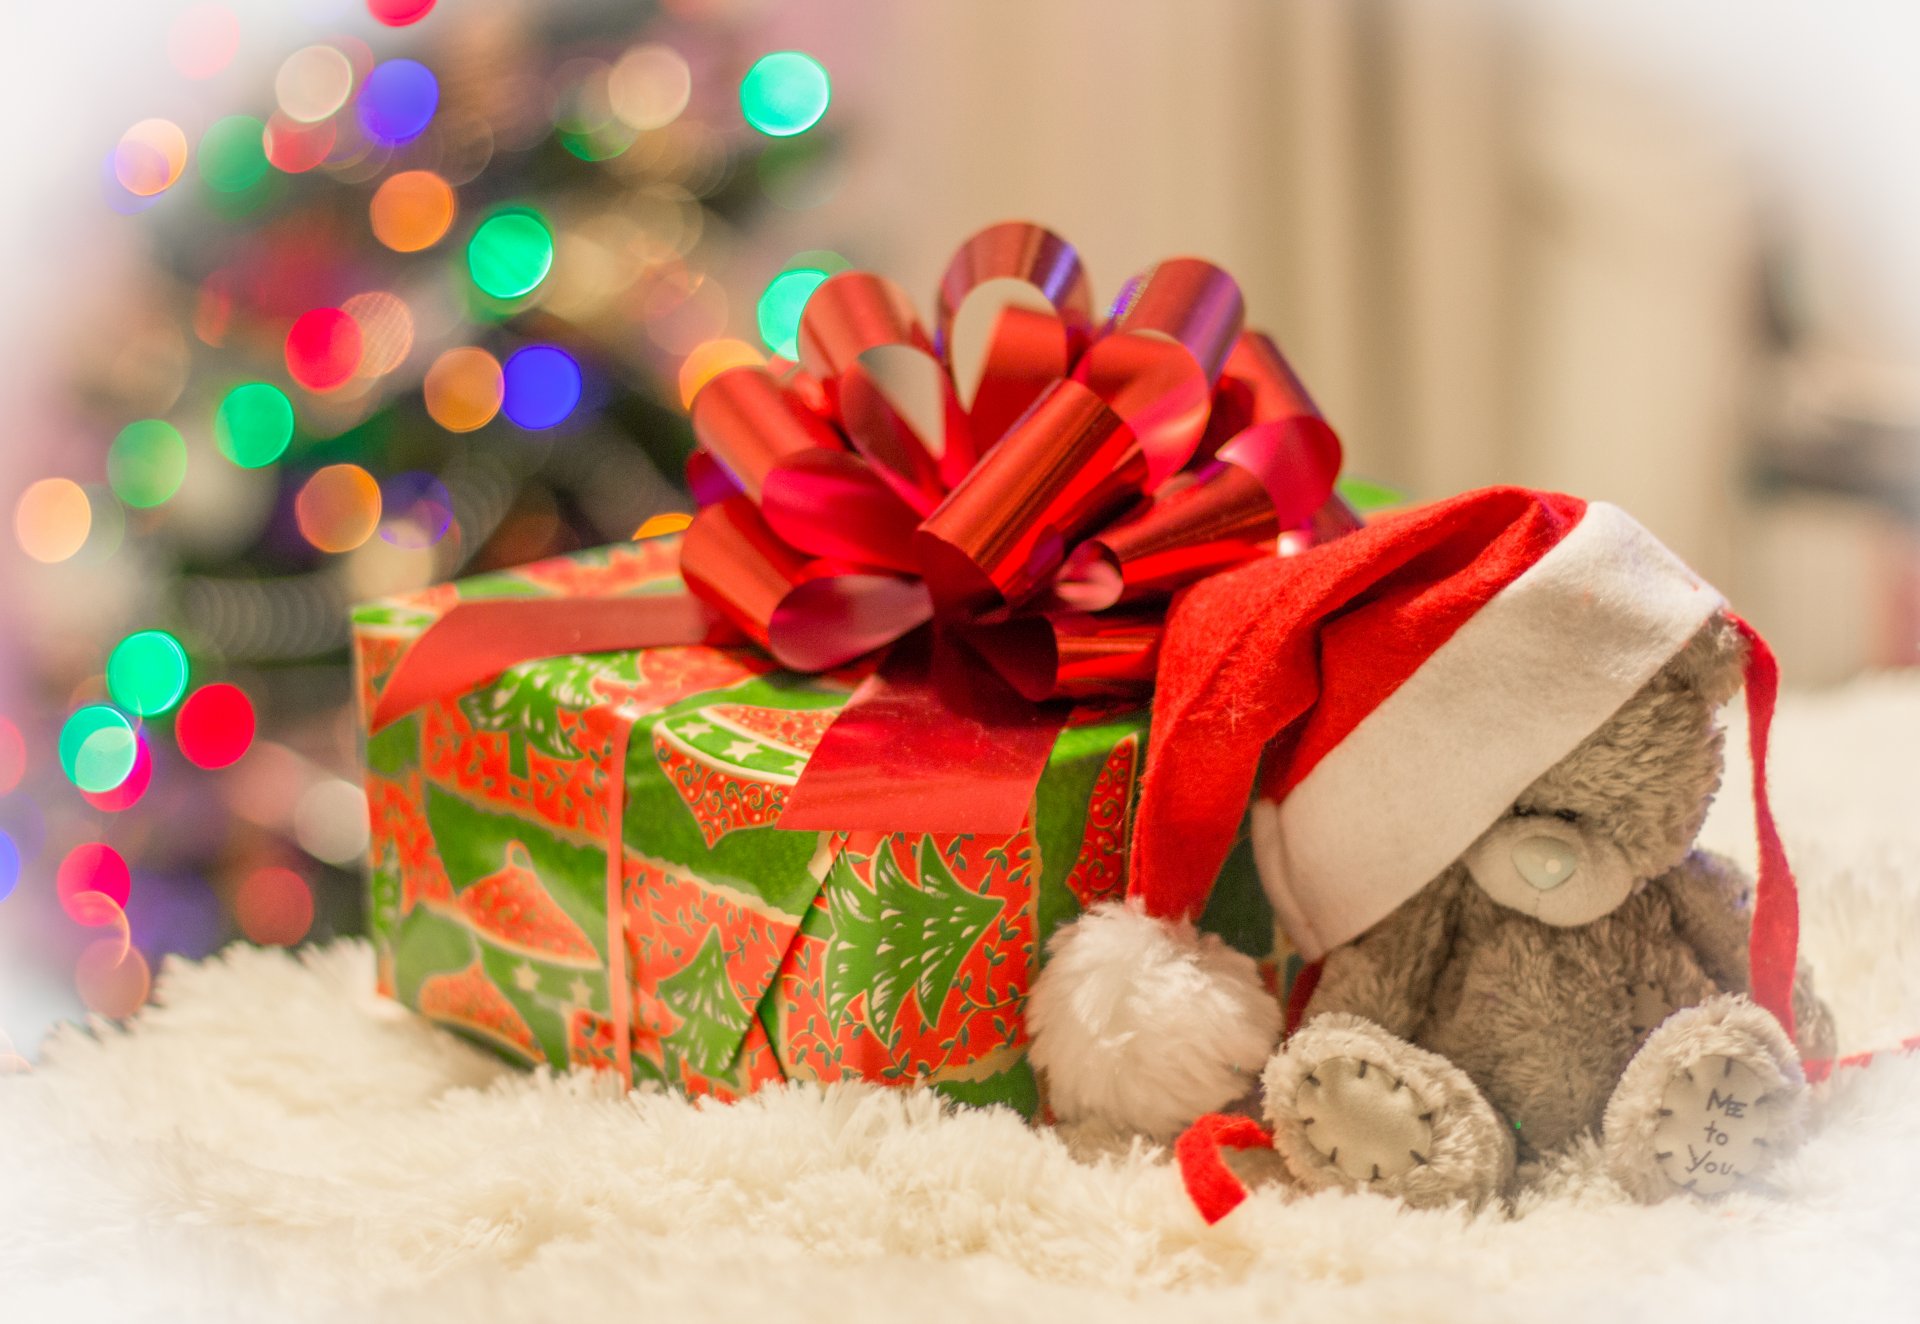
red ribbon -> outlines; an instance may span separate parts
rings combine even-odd
[[[799,363],[734,368],[712,379],[695,398],[689,482],[701,506],[681,545],[681,572],[692,597],[464,602],[426,632],[389,683],[372,718],[376,729],[433,695],[456,691],[532,656],[744,638],[792,670],[820,673],[886,648],[890,651],[813,752],[780,820],[791,829],[1013,832],[1021,824],[1071,700],[1144,697],[1151,689],[1168,598],[1184,586],[1256,558],[1295,551],[1358,525],[1334,490],[1341,445],[1270,339],[1243,328],[1239,287],[1220,267],[1189,257],[1161,262],[1126,285],[1105,323],[1095,327],[1087,279],[1073,247],[1040,226],[1004,222],[963,243],[942,277],[932,335],[897,285],[868,272],[841,272],[814,291],[799,326]],[[952,360],[955,324],[982,285],[1009,280],[1027,284],[1047,307],[1005,305],[994,315],[972,391],[962,391]],[[917,409],[906,387],[912,373],[928,391]]]

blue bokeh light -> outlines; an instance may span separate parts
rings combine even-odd
[[[397,146],[413,140],[425,131],[438,107],[439,91],[436,77],[422,63],[398,57],[378,65],[367,77],[359,95],[356,107],[360,124],[370,139],[384,146]]]
[[[5,831],[0,831],[0,902],[5,901],[14,890],[18,880],[21,864],[20,852],[11,837]]]
[[[510,420],[522,428],[533,430],[551,427],[565,420],[573,411],[581,399],[583,379],[579,364],[563,350],[550,345],[531,345],[516,351],[504,364],[504,394],[503,411]]]

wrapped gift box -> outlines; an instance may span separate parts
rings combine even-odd
[[[781,1079],[929,1082],[966,1101],[1009,1103],[1031,1114],[1040,1102],[1023,1054],[1022,1003],[1052,930],[1086,905],[1124,893],[1129,820],[1148,734],[1145,707],[1080,706],[1059,734],[1024,823],[1014,834],[794,831],[777,826],[789,790],[872,663],[812,676],[783,671],[755,648],[694,645],[543,657],[423,702],[365,739],[371,824],[371,925],[384,992],[516,1063],[629,1071],[631,1079],[732,1098]],[[679,594],[677,537],[668,536],[556,559],[364,606],[354,613],[354,646],[361,711],[370,718],[409,651],[459,604],[503,599],[636,598]],[[1231,858],[1204,923],[1258,956],[1272,948],[1273,924],[1244,847]]]

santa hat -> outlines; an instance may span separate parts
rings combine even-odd
[[[1195,585],[1173,605],[1158,675],[1150,747],[1135,824],[1128,900],[1093,910],[1056,937],[1027,1009],[1035,1064],[1045,1075],[1056,1116],[1094,1118],[1162,1136],[1244,1094],[1273,1048],[1281,1022],[1250,961],[1194,929],[1259,778],[1251,815],[1256,865],[1283,929],[1310,963],[1379,922],[1460,856],[1534,781],[1604,723],[1726,606],[1724,599],[1619,507],[1524,489],[1494,487],[1410,511],[1293,557],[1268,559]],[[1778,675],[1764,642],[1737,621],[1751,643],[1747,678],[1761,854],[1752,950],[1754,996],[1788,1027],[1797,925],[1793,886],[1764,795],[1765,742]]]

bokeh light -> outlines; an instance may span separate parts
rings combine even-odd
[[[151,985],[150,969],[145,958],[139,950],[116,939],[102,938],[89,945],[78,958],[75,969],[75,987],[86,1007],[97,1015],[111,1019],[124,1019],[135,1014],[146,1001]]]
[[[133,726],[126,716],[115,708],[102,704],[89,704],[72,713],[63,726],[58,743],[58,753],[63,770],[70,781],[82,791],[99,793],[109,791],[121,785],[130,774],[137,759],[138,742]]]
[[[373,196],[369,208],[372,229],[377,239],[388,248],[403,253],[423,250],[438,242],[450,228],[457,210],[454,191],[444,178],[429,170],[399,172],[383,182]]]
[[[341,308],[316,308],[301,314],[290,328],[285,341],[285,360],[289,373],[296,382],[310,390],[322,392],[337,388],[353,377],[360,363],[363,347],[361,331],[353,317]]]
[[[232,684],[216,683],[203,686],[193,692],[182,705],[175,719],[175,737],[184,757],[199,768],[214,769],[228,766],[245,754],[253,739],[255,725],[254,706],[242,690]]]
[[[392,372],[405,361],[413,346],[414,326],[412,314],[405,302],[396,295],[385,291],[372,291],[353,296],[342,304],[342,309],[359,327],[363,350],[354,374],[361,378],[375,378]]]
[[[280,110],[290,119],[303,123],[314,123],[328,119],[344,105],[352,91],[354,76],[352,64],[343,52],[331,45],[312,45],[295,52],[282,63],[275,79],[275,97]]]
[[[32,559],[49,564],[61,562],[73,556],[85,544],[92,525],[91,502],[79,484],[63,477],[38,480],[27,487],[18,500],[15,511],[15,533],[22,550]]]
[[[382,540],[395,546],[414,548],[437,544],[446,534],[453,520],[452,498],[444,483],[434,475],[422,472],[403,472],[386,479],[382,485],[382,518],[379,530]]]
[[[467,258],[470,274],[476,286],[487,295],[502,300],[520,298],[535,289],[551,270],[555,246],[550,230],[538,214],[526,208],[510,208],[493,213],[478,226],[468,244]]]
[[[382,504],[380,487],[370,473],[356,464],[345,463],[326,466],[311,475],[295,499],[295,517],[302,535],[318,550],[334,554],[349,551],[365,542],[378,527]]]
[[[302,793],[295,805],[293,818],[295,839],[302,849],[323,862],[344,866],[358,861],[367,848],[370,832],[369,808],[365,792],[357,783],[341,778],[329,777],[317,780]]]
[[[500,409],[505,391],[502,368],[493,355],[478,347],[458,347],[444,352],[429,369],[423,383],[424,402],[431,419],[449,431],[459,433],[477,430],[493,419]]]
[[[14,891],[18,881],[21,864],[20,852],[12,837],[0,829],[0,902],[4,902]]]
[[[17,725],[6,716],[0,716],[0,798],[10,794],[20,785],[27,766],[27,754],[24,739]]]
[[[218,4],[204,3],[190,6],[178,15],[169,28],[166,46],[169,61],[183,77],[198,81],[214,77],[230,65],[239,47],[239,22],[231,11]]]
[[[690,407],[694,398],[705,384],[720,373],[735,367],[764,364],[766,358],[756,347],[737,339],[716,339],[699,344],[683,361],[677,378],[682,407]]]
[[[144,733],[136,730],[136,750],[133,766],[123,782],[109,790],[98,792],[81,790],[80,795],[93,807],[104,812],[123,812],[137,803],[150,785],[152,774],[152,759],[150,747]]]
[[[111,846],[98,842],[87,842],[76,846],[63,858],[56,871],[56,894],[61,907],[74,922],[88,927],[99,927],[116,922],[124,912],[131,893],[131,875],[125,859]],[[113,903],[107,907],[101,899]]]
[[[400,27],[412,24],[425,17],[433,8],[436,0],[367,0],[367,6],[371,15],[382,24],[393,27]]]
[[[534,430],[552,427],[565,420],[573,411],[580,399],[583,381],[579,364],[563,350],[551,345],[530,345],[522,348],[509,357],[504,367],[504,396],[502,408],[508,418],[521,427]]]
[[[750,126],[771,137],[789,137],[811,128],[824,116],[831,99],[831,83],[825,68],[811,56],[799,51],[782,51],[765,55],[749,69],[740,86],[741,109]]]
[[[122,136],[113,153],[113,171],[118,182],[131,193],[139,197],[152,197],[172,186],[184,171],[188,157],[188,144],[184,132],[171,121],[155,118],[137,122]]]
[[[299,942],[311,928],[314,915],[313,897],[307,881],[292,870],[277,865],[256,869],[243,880],[233,899],[233,916],[247,941],[262,945],[290,946]]]
[[[197,162],[201,176],[209,187],[220,193],[239,193],[259,182],[269,168],[264,142],[265,126],[259,119],[244,115],[229,115],[214,122],[202,135]]]
[[[285,173],[298,174],[315,169],[327,160],[336,143],[336,129],[331,121],[308,124],[299,122],[276,110],[268,119],[263,133],[263,148],[270,165]]]
[[[294,432],[294,411],[290,400],[280,389],[265,381],[237,385],[223,399],[217,409],[215,420],[215,441],[222,453],[241,468],[259,468],[273,463],[287,450]]]
[[[613,112],[633,129],[644,131],[661,128],[679,118],[688,104],[691,92],[691,71],[685,58],[669,46],[649,42],[628,50],[613,67],[608,78],[607,92]]]
[[[824,271],[804,267],[784,270],[770,282],[757,303],[757,321],[761,337],[772,353],[791,359],[797,357],[797,339],[800,323],[806,304],[814,292],[828,277]]]
[[[437,80],[426,66],[412,59],[398,58],[386,61],[375,67],[362,86],[356,102],[359,123],[369,139],[382,146],[393,147],[409,142],[424,132],[438,107],[439,91]]]
[[[165,630],[148,629],[132,633],[120,641],[110,653],[106,669],[107,686],[114,703],[137,716],[152,717],[165,713],[180,701],[188,683],[189,669],[187,653],[177,638]]]
[[[107,458],[108,483],[116,497],[129,506],[148,509],[162,504],[178,491],[187,470],[187,445],[178,430],[162,420],[150,419],[133,422],[121,430],[109,447]]]

